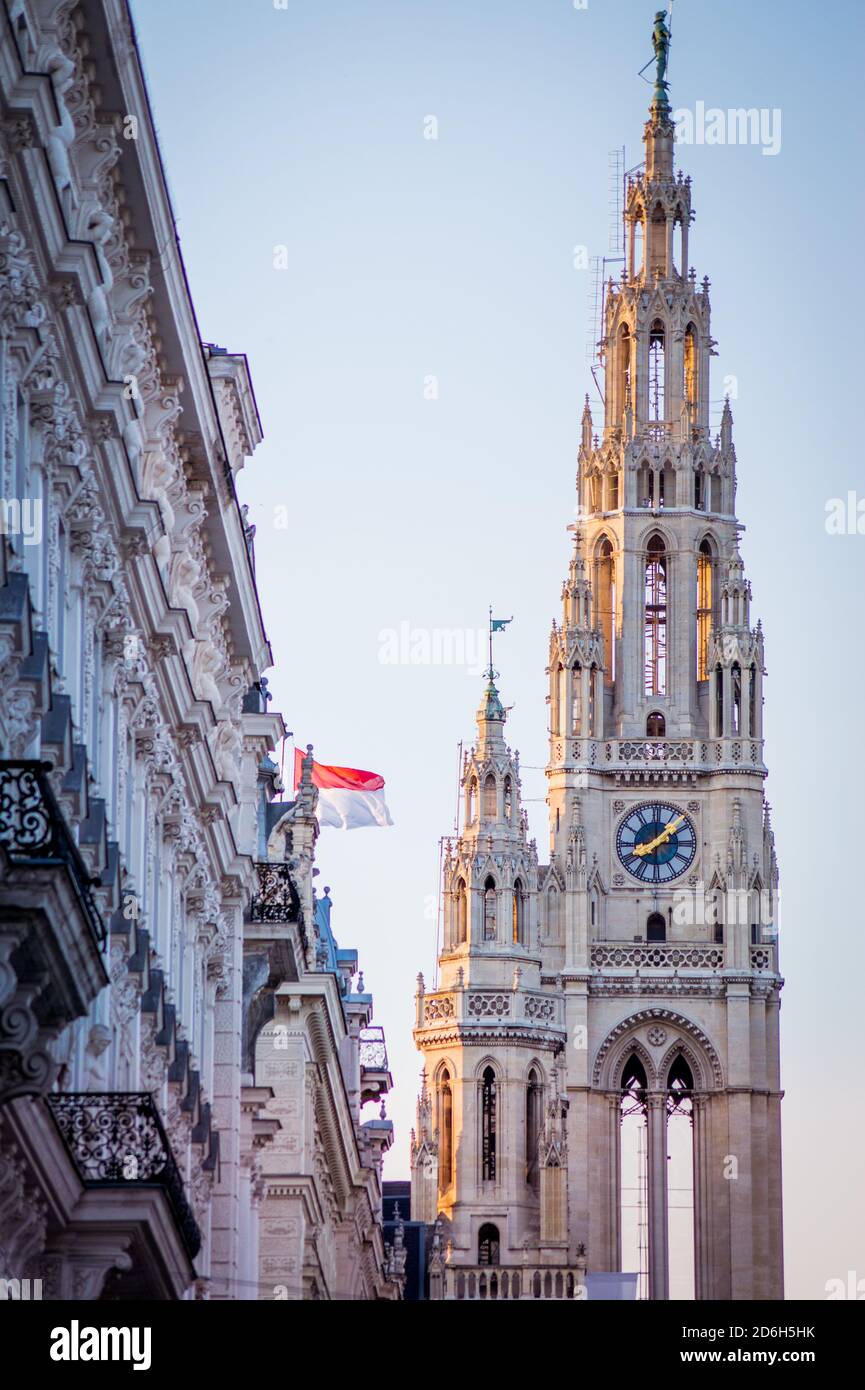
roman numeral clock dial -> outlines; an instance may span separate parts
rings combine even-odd
[[[631,809],[622,821],[617,832],[616,847],[620,861],[629,874],[642,882],[665,883],[677,878],[688,869],[694,859],[696,851],[696,837],[693,825],[688,816],[676,808],[664,802],[649,802]]]

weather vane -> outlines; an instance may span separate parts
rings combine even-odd
[[[493,618],[493,611],[490,604],[489,611],[489,657],[488,678],[492,681],[498,673],[494,670],[493,663],[493,634],[496,632],[503,632],[508,624],[513,621],[513,614],[509,619]]]

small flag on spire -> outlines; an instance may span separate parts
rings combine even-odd
[[[513,616],[507,619],[495,618],[491,618],[491,630],[493,633],[505,630],[506,626],[513,621]]]

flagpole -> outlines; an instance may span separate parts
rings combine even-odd
[[[489,632],[488,636],[489,648],[489,666],[488,671],[490,680],[493,680],[493,660],[492,641],[493,631],[492,608],[490,604],[489,611]]]

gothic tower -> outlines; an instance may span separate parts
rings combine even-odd
[[[776,927],[777,865],[764,787],[762,630],[751,625],[750,589],[739,552],[732,414],[727,401],[715,439],[709,424],[711,338],[709,284],[687,266],[692,185],[674,166],[672,120],[661,64],[644,136],[645,161],[625,191],[626,249],[621,279],[606,286],[601,350],[605,374],[603,435],[597,435],[586,398],[578,460],[578,516],[559,623],[552,624],[549,665],[549,864],[540,865],[520,807],[519,765],[502,737],[505,715],[491,674],[478,716],[478,740],[463,768],[464,828],[444,863],[445,928],[436,989],[419,984],[415,1038],[426,1062],[413,1156],[413,1216],[438,1223],[437,1284],[444,1297],[579,1295],[598,1275],[630,1270],[643,1297],[752,1300],[783,1298],[778,1017],[781,985]]]

